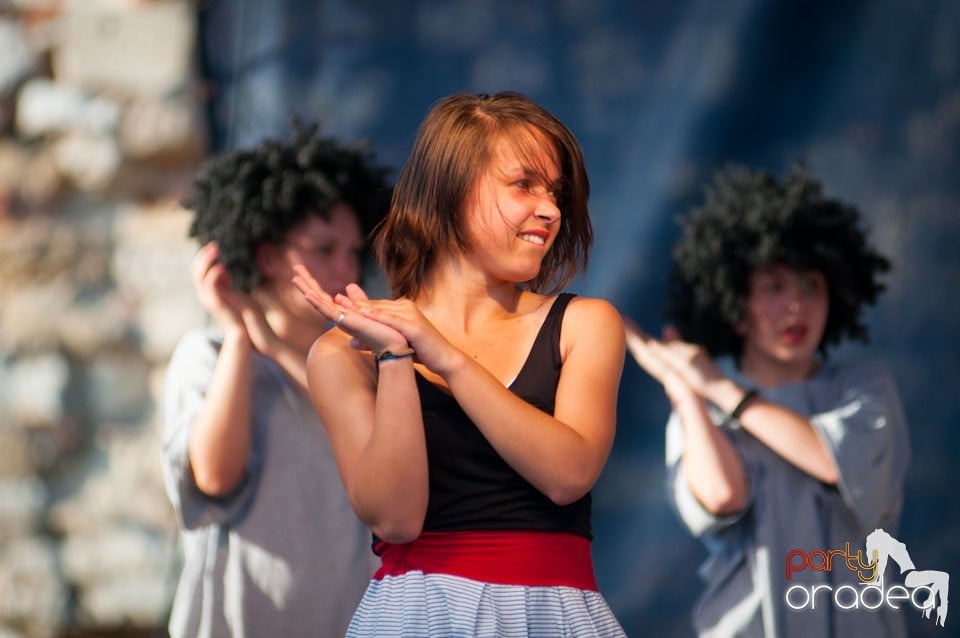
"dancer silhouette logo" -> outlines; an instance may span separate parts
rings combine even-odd
[[[931,618],[932,612],[936,610],[935,623],[943,627],[947,618],[949,577],[946,572],[933,570],[917,570],[904,544],[883,530],[877,528],[866,537],[865,550],[852,551],[849,540],[842,549],[815,550],[808,552],[798,549],[791,550],[785,557],[785,577],[789,583],[795,574],[806,570],[817,571],[832,571],[836,569],[847,569],[856,573],[860,587],[845,584],[835,588],[827,584],[801,585],[796,583],[785,591],[785,603],[793,610],[815,609],[817,604],[831,603],[843,610],[876,611],[885,605],[895,610],[908,603],[921,612],[924,618]],[[884,588],[884,572],[890,560],[896,563],[903,577],[903,583]]]

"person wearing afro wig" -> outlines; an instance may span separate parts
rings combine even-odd
[[[365,235],[387,210],[390,195],[385,169],[374,164],[365,148],[347,146],[298,127],[290,144],[269,140],[254,148],[222,154],[202,166],[184,202],[196,214],[189,233],[202,244],[190,272],[199,298],[216,326],[187,333],[175,350],[167,371],[163,410],[163,466],[166,485],[182,534],[184,560],[169,623],[170,636],[341,636],[372,572],[366,529],[353,513],[342,487],[325,431],[311,405],[306,388],[306,356],[312,342],[330,326],[305,301],[291,282],[294,265],[301,265],[332,290],[342,291],[361,274]]]
[[[673,407],[665,435],[669,499],[686,527],[704,542],[710,555],[700,572],[707,586],[693,613],[694,626],[700,636],[905,636],[903,612],[889,607],[846,609],[867,584],[871,571],[851,569],[868,534],[879,527],[895,535],[903,501],[903,484],[909,460],[909,441],[903,412],[892,376],[883,364],[875,361],[841,362],[828,358],[828,349],[847,339],[868,340],[863,312],[884,288],[877,278],[889,269],[889,262],[869,245],[856,208],[824,196],[819,183],[798,166],[781,179],[740,165],[723,168],[707,191],[705,202],[684,219],[682,237],[674,248],[668,321],[661,340],[645,334],[635,323],[627,321],[627,347],[638,363],[662,385]],[[816,549],[832,557],[829,567],[816,557],[810,565],[800,559]],[[872,591],[863,600],[874,607],[878,593]],[[861,551],[863,565],[872,560]]]

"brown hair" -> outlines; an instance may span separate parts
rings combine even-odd
[[[545,139],[555,150],[561,174],[562,187],[557,201],[561,214],[559,233],[537,276],[525,284],[533,291],[557,292],[586,267],[592,240],[592,230],[587,207],[589,184],[580,146],[570,131],[551,114],[519,93],[505,92],[493,95],[453,94],[435,103],[420,126],[411,154],[400,175],[393,194],[390,211],[374,241],[374,250],[387,275],[394,297],[413,297],[419,292],[425,277],[444,251],[468,248],[462,219],[463,205],[476,181],[490,164],[495,143],[507,137],[522,155],[532,155],[530,145]],[[542,135],[523,135],[524,129],[536,131]]]

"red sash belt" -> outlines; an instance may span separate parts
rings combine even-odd
[[[379,541],[373,549],[382,558],[382,565],[373,577],[377,580],[413,571],[454,575],[492,584],[535,586],[567,586],[590,591],[598,591],[593,569],[589,540],[579,535],[557,532],[499,530],[495,531],[425,532],[413,542],[399,545]]]

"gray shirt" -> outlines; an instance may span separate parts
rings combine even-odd
[[[241,484],[228,497],[214,498],[203,494],[194,482],[187,455],[188,434],[209,385],[222,338],[216,331],[194,331],[183,337],[168,366],[163,407],[163,465],[166,487],[182,532],[184,562],[169,624],[172,638],[224,636],[342,636],[372,574],[375,560],[369,548],[370,535],[352,511],[339,477],[326,434],[307,396],[301,392],[273,361],[256,353],[251,387],[252,447]]]
[[[848,542],[852,553],[864,547],[865,537],[877,527],[895,535],[903,501],[903,485],[910,454],[906,423],[894,381],[885,367],[872,361],[854,364],[827,364],[810,380],[760,392],[765,398],[808,417],[839,467],[839,485],[827,486],[789,463],[735,423],[722,424],[723,415],[715,411],[710,415],[725,432],[742,458],[750,482],[750,501],[742,512],[719,518],[705,510],[690,490],[679,463],[683,450],[683,431],[677,415],[672,414],[667,429],[666,456],[669,498],[686,527],[706,545],[710,555],[700,572],[707,585],[693,613],[694,627],[701,636],[829,637],[868,636],[897,638],[906,635],[904,613],[919,613],[907,603],[898,610],[839,609],[826,589],[820,591],[811,610],[800,591],[793,592],[792,604],[803,609],[792,609],[784,600],[788,587],[800,584],[808,593],[813,585],[828,585],[835,590],[845,584],[861,589],[859,577],[837,558],[831,569],[794,571],[789,583],[786,579],[786,556],[795,548],[803,551],[845,549]],[[743,387],[751,386],[728,358],[718,362],[722,371]],[[886,575],[886,587],[896,570],[890,569]],[[840,601],[850,605],[849,589]]]

